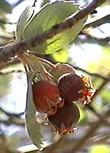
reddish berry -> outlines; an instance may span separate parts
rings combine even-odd
[[[42,80],[40,81],[36,82],[38,83],[33,82],[32,88],[33,92],[33,99],[36,107],[39,112],[41,112],[45,113],[49,115],[52,115],[56,113],[57,109],[57,107],[62,107],[63,105],[63,101],[61,100],[59,90],[56,84],[52,82],[50,82],[46,80]]]
[[[85,89],[85,85],[81,77],[76,74],[72,73],[67,73],[63,75],[59,78],[58,85],[60,91],[61,97],[67,99],[67,101],[77,101],[78,99],[83,97],[83,94],[79,92],[83,89]]]
[[[82,77],[74,73],[67,73],[63,75],[59,78],[58,85],[60,92],[61,97],[67,100],[68,101],[75,101],[79,100],[83,102],[85,103],[83,104],[89,103],[91,100],[92,94],[93,96],[94,91],[91,86],[89,81],[85,79],[87,77]]]
[[[64,106],[62,108],[58,108],[57,112],[53,115],[48,117],[48,119],[53,126],[56,131],[57,132],[61,134],[65,134],[69,133],[74,132],[74,129],[80,117],[80,113],[78,107],[77,108],[76,104],[68,102],[69,103],[65,102]]]

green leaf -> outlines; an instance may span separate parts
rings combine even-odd
[[[28,89],[27,93],[26,108],[26,113],[25,117],[26,121],[26,126],[28,134],[32,141],[40,150],[46,147],[51,143],[54,141],[55,134],[53,128],[49,125],[44,125],[43,123],[37,122],[36,117],[35,119],[36,112],[36,108],[33,101],[32,88],[32,75],[29,73],[27,73],[27,77]]]
[[[78,7],[73,5],[72,3],[68,2],[69,3],[65,2],[56,2],[52,3],[45,5],[46,6],[42,8],[38,13],[33,16],[33,18],[31,18],[30,22],[29,22],[24,30],[24,39],[29,39],[27,38],[32,37],[43,32],[43,31],[47,31],[48,30],[54,25],[58,23],[59,23],[64,20],[69,16],[73,14],[73,13],[77,11]]]
[[[25,114],[26,124],[27,130],[30,137],[34,144],[37,145],[38,148],[41,148],[42,146],[42,136],[40,130],[40,126],[35,120],[36,108],[35,108],[32,96],[32,87],[31,87],[32,85],[31,74],[28,74],[28,89],[27,94],[26,109],[26,116]]]
[[[12,12],[12,8],[10,4],[6,1],[4,0],[0,0],[0,12],[7,13],[11,13]]]
[[[72,28],[65,30],[59,34],[56,35],[52,38],[48,40],[47,41],[47,48],[45,52],[47,53],[45,54],[51,54],[51,53],[61,49],[72,42],[73,42],[73,41],[82,29],[84,25],[85,20],[86,22],[87,17],[86,17],[82,19],[73,26],[72,27]]]
[[[66,63],[67,62],[69,57],[68,51],[69,50],[65,48],[61,50],[52,54],[52,58],[57,62],[61,62],[64,63],[65,62]]]
[[[33,16],[29,22],[28,23],[24,30],[23,35],[23,40],[28,39],[37,35],[43,32],[48,30],[53,26],[63,21],[73,14],[79,9],[77,5],[72,5],[74,4],[70,2],[66,2],[60,1],[61,2],[56,2],[49,4],[48,4],[40,10],[37,14],[33,15]],[[38,45],[34,50],[43,54],[50,54],[63,48],[64,46],[73,41],[74,38],[76,37],[83,27],[85,21],[87,17],[83,19],[82,19],[75,25],[71,28],[64,31],[59,34],[56,35],[42,44]]]
[[[22,40],[23,40],[22,34],[23,35],[22,33],[27,23],[28,23],[34,12],[34,7],[30,6],[26,8],[22,13],[18,21],[16,32],[16,39],[18,42]]]

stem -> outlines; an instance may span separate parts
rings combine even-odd
[[[11,59],[13,57],[19,53],[19,54],[23,54],[25,52],[29,49],[31,49],[31,48],[41,44],[47,40],[60,33],[67,29],[70,29],[73,25],[77,24],[78,21],[85,17],[93,11],[93,10],[104,2],[106,1],[104,0],[93,0],[90,4],[80,11],[75,15],[72,17],[63,22],[59,23],[60,24],[55,25],[47,31],[42,33],[31,39],[20,42],[19,43],[11,44],[8,45],[0,48],[0,64],[8,63],[6,62]]]

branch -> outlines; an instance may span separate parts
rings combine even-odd
[[[85,25],[84,30],[86,28],[93,27],[94,28],[106,23],[110,23],[110,14],[107,15],[101,18],[96,20],[96,21],[91,22]]]
[[[95,111],[95,110],[91,105],[91,103],[87,105],[86,106],[85,108],[89,109],[91,111],[99,118],[100,118],[101,122],[106,123],[104,124],[109,125],[109,122],[105,119],[107,118],[102,117],[104,116],[100,114]],[[103,80],[103,81],[96,91],[92,98],[92,101],[96,98],[99,93],[100,95],[100,93],[105,86],[108,82],[108,80]],[[108,75],[108,79],[110,76],[110,72]]]
[[[1,111],[7,115],[8,117],[13,118],[21,118],[19,117],[25,113],[23,112],[18,114],[14,113],[10,113],[5,110],[4,109],[0,107],[0,111]]]
[[[72,65],[75,69],[79,70],[91,76],[92,76],[103,79],[104,80],[110,81],[110,77],[106,77],[97,73],[93,73],[86,70],[77,66]]]
[[[1,120],[0,118],[0,124],[3,124],[8,126],[13,124],[24,127],[25,125],[24,121],[21,119],[14,119],[10,118],[7,120]]]
[[[83,31],[82,34],[85,35],[86,35],[86,39],[84,40],[83,38],[82,42],[87,42],[88,39],[90,43],[97,43],[101,45],[107,45],[110,41],[110,37],[108,36],[103,38],[99,38],[91,35],[88,33]]]
[[[3,19],[0,19],[0,23],[3,24],[11,24],[9,25],[18,24],[16,22],[14,23],[15,22],[10,22]]]
[[[0,35],[0,39],[8,40],[8,41],[14,37],[11,37]]]
[[[2,72],[0,70],[0,76],[3,75],[5,75],[13,73],[24,73],[24,71],[22,70],[10,70],[12,71]]]
[[[96,91],[92,98],[92,101],[96,98],[99,93],[100,95],[100,93],[108,82],[108,80],[103,80],[103,81]],[[109,72],[108,77],[110,77],[110,73]],[[88,104],[88,106],[89,106],[89,105]]]
[[[14,8],[22,2],[25,0],[20,0],[16,2],[13,6],[13,8]]]
[[[17,43],[8,45],[0,48],[0,64],[4,64],[13,57],[15,57],[15,55],[20,54],[21,54],[26,51],[26,50],[36,46],[39,44],[42,44],[42,42],[46,41],[46,40],[51,38],[55,35],[60,33],[65,30],[70,28],[75,24],[81,19],[83,18],[92,12],[93,10],[104,2],[106,1],[104,0],[93,0],[90,4],[83,9],[74,16],[73,17],[66,20],[67,21],[61,22],[61,23],[54,26],[49,30],[40,34],[35,37],[31,39],[27,40]]]
[[[15,124],[15,125],[24,126],[24,122],[22,118],[21,120],[20,116],[24,114],[24,112],[18,114],[16,113],[10,113],[5,110],[4,109],[0,107],[0,111],[7,115],[9,117],[7,118],[9,119],[5,120],[0,119],[0,124],[10,125]]]

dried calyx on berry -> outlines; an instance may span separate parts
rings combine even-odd
[[[62,107],[64,103],[63,102],[63,101],[60,96],[59,90],[56,84],[52,82],[50,82],[46,80],[41,80],[36,82],[34,81],[33,80],[32,88],[33,96],[33,100],[35,104],[37,111],[45,113],[48,115],[52,115],[56,113],[57,111],[57,107]]]
[[[67,64],[63,64],[57,63],[57,65],[56,63],[54,67],[51,71],[51,73],[53,77],[57,80],[59,79],[59,77],[66,73],[75,73],[75,70],[71,65]]]
[[[64,134],[66,134],[74,132],[75,128],[76,130],[76,125],[80,117],[80,113],[78,108],[77,105],[71,102],[64,102],[64,106],[60,108],[58,108],[57,112],[53,115],[52,116],[48,116],[48,119],[49,121],[52,125],[57,133]]]
[[[67,100],[68,101],[80,101],[84,103],[85,104],[90,103],[91,101],[91,97],[93,96],[94,92],[94,90],[89,79],[88,78],[83,76],[79,76],[78,74],[72,73],[67,73],[63,75],[59,78],[58,83],[58,85],[61,97]]]

